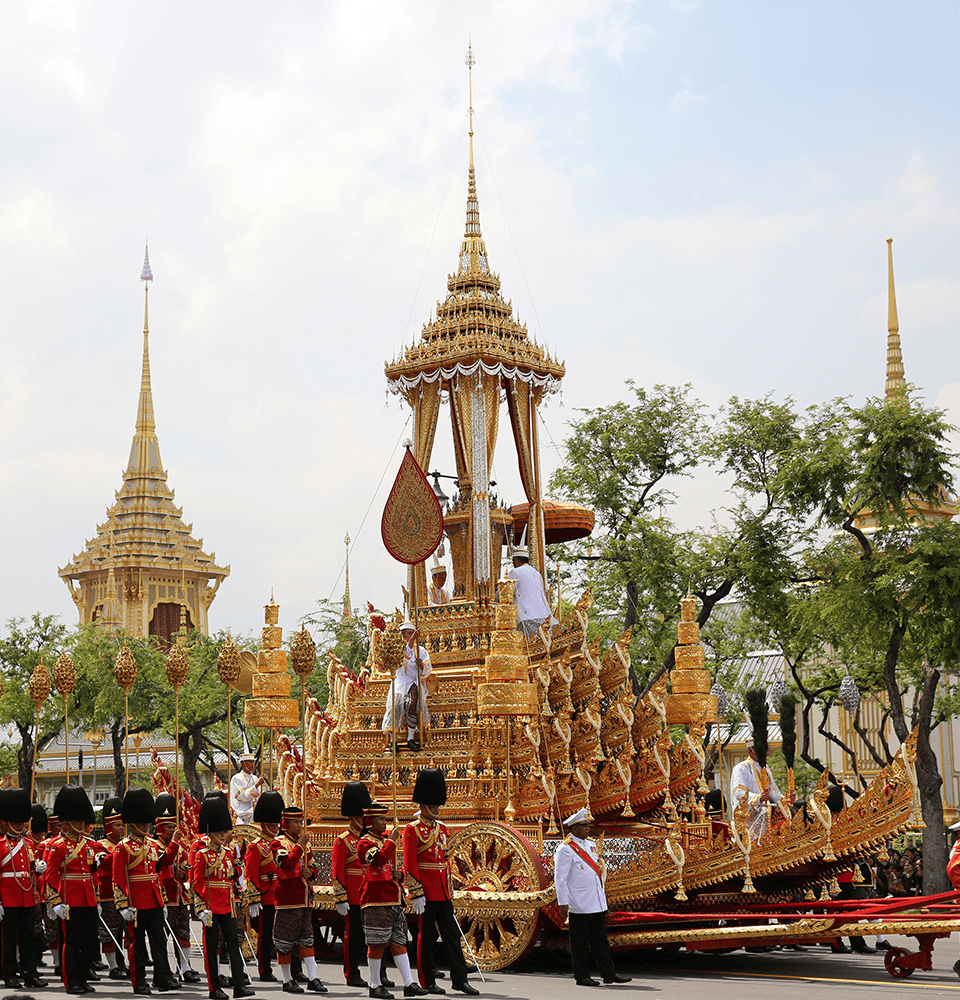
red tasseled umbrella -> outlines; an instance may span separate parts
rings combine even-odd
[[[543,501],[543,506],[546,544],[554,544],[586,537],[592,533],[595,521],[594,511],[582,505],[552,501]],[[511,506],[510,512],[513,517],[513,545],[519,545],[529,514],[529,503],[525,502]]]

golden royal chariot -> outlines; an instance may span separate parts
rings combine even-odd
[[[385,366],[389,386],[412,408],[412,457],[428,470],[441,408],[449,409],[459,493],[443,512],[443,530],[451,553],[454,583],[451,604],[428,605],[425,561],[409,567],[406,590],[433,667],[429,724],[420,753],[385,754],[381,720],[401,640],[396,619],[371,630],[370,658],[355,677],[330,653],[327,704],[309,698],[301,719],[282,645],[277,606],[271,600],[245,714],[247,724],[276,730],[279,790],[306,810],[314,848],[325,858],[341,827],[340,802],[345,782],[363,780],[377,799],[395,803],[395,821],[406,822],[416,809],[409,799],[418,767],[442,768],[449,795],[442,817],[453,835],[449,853],[459,922],[482,970],[502,969],[524,957],[541,937],[561,936],[563,926],[552,881],[552,857],[561,840],[561,819],[588,805],[608,868],[609,931],[613,947],[715,949],[833,939],[855,920],[872,919],[871,931],[916,935],[921,950],[888,952],[887,967],[895,976],[928,967],[933,940],[959,926],[943,915],[898,913],[889,901],[860,902],[854,910],[836,902],[837,876],[874,856],[908,823],[916,793],[914,736],[857,799],[835,815],[827,807],[826,772],[803,809],[753,841],[744,802],[730,817],[706,816],[702,800],[705,729],[718,718],[692,598],[682,599],[674,670],[638,699],[625,634],[609,650],[587,640],[587,593],[559,623],[526,640],[518,629],[512,580],[499,578],[504,546],[525,522],[531,566],[543,572],[546,543],[589,533],[594,517],[582,507],[544,501],[539,460],[538,405],[559,386],[565,370],[516,320],[490,264],[481,230],[474,169],[472,108],[466,224],[456,269],[448,278],[446,296],[414,345]],[[501,405],[505,403],[526,503],[510,511],[498,506],[490,482]],[[337,920],[331,891],[320,888],[318,902],[332,926]],[[310,638],[296,633],[289,654],[295,661]],[[303,728],[300,741],[281,734]]]

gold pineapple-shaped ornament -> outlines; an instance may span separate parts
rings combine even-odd
[[[137,671],[137,664],[129,647],[125,643],[116,657],[114,668],[114,674],[116,681],[121,688],[127,694],[136,681]]]
[[[178,643],[171,648],[166,658],[165,665],[165,672],[168,682],[177,694],[185,682],[189,672],[189,656],[186,647]]]
[[[31,780],[31,802],[33,799],[36,765],[36,746],[39,739],[40,717],[41,707],[51,692],[51,681],[47,668],[41,659],[35,668],[27,685],[29,695],[35,706],[36,714],[36,733],[34,743],[33,766]]]
[[[53,681],[57,691],[63,696],[64,712],[65,752],[65,762],[66,782],[70,783],[69,747],[68,697],[75,690],[77,678],[74,662],[67,652],[63,652],[58,658],[54,666],[53,675]]]
[[[232,761],[232,721],[231,717],[232,687],[240,677],[241,671],[241,653],[229,634],[220,650],[217,660],[217,668],[220,679],[227,686],[227,782],[229,786]]]
[[[305,685],[306,679],[314,669],[316,664],[316,646],[304,625],[299,632],[295,633],[290,643],[290,660],[294,671],[301,679],[301,732],[305,734]]]

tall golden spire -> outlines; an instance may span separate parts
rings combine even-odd
[[[149,338],[148,305],[149,285],[153,278],[147,245],[141,277],[144,284],[145,300],[141,384],[135,430],[128,466],[124,478],[142,476],[162,471],[153,406],[149,357]]]
[[[346,619],[352,616],[352,607],[350,593],[349,570],[349,548],[351,539],[348,532],[343,540],[346,548],[345,563],[345,590],[344,595],[343,618]]]
[[[895,291],[892,251],[893,238],[888,238],[888,337],[885,394],[889,398],[905,387],[905,381],[900,340]]]
[[[468,69],[469,107],[469,162],[467,212],[466,216],[465,239],[482,238],[479,216],[479,209],[475,177],[474,152],[474,139],[472,93],[472,68],[476,62],[472,49],[472,43],[468,42],[468,50],[466,58],[466,65]]]

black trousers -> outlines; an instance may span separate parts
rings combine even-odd
[[[3,944],[3,970],[5,979],[15,978],[18,969],[17,950],[19,945],[19,970],[25,976],[31,977],[36,975],[37,963],[34,934],[35,914],[35,906],[25,907],[5,907],[2,922]]]
[[[147,957],[146,940],[149,939],[151,956],[153,961],[153,983],[157,986],[168,982],[174,978],[169,965],[162,908],[137,909],[135,921],[127,922],[128,946],[128,953],[134,988],[146,986],[146,963]]]
[[[350,905],[344,924],[344,938],[343,957],[344,975],[347,982],[362,978],[361,969],[365,962],[366,951],[364,934],[362,924],[362,912],[359,905]]]
[[[583,914],[568,911],[569,933],[574,978],[579,981],[590,978],[591,962],[591,952],[601,975],[605,979],[612,978],[616,972],[611,956],[606,931],[606,923],[607,911]]]
[[[228,951],[234,990],[241,989],[244,983],[244,967],[239,945],[237,921],[232,914],[219,914],[213,913],[211,927],[204,926],[203,935],[204,963],[208,981],[208,987],[211,992],[219,990],[219,978],[217,957],[218,943],[222,932],[224,945]]]
[[[275,904],[261,904],[260,911],[257,921],[257,933],[258,937],[257,948],[259,975],[265,976],[271,973],[271,951],[273,947],[273,931],[275,915]]]
[[[439,935],[442,940],[445,956],[450,967],[452,984],[455,988],[467,983],[467,970],[460,944],[460,934],[454,914],[453,904],[450,900],[442,901],[426,901],[424,913],[420,916],[417,961],[420,982],[423,987],[435,985],[434,951],[439,929]]]
[[[67,987],[86,985],[92,963],[96,960],[98,915],[96,907],[81,907],[71,906],[69,910],[69,919],[61,922],[61,940],[63,940],[63,962],[64,980]]]

